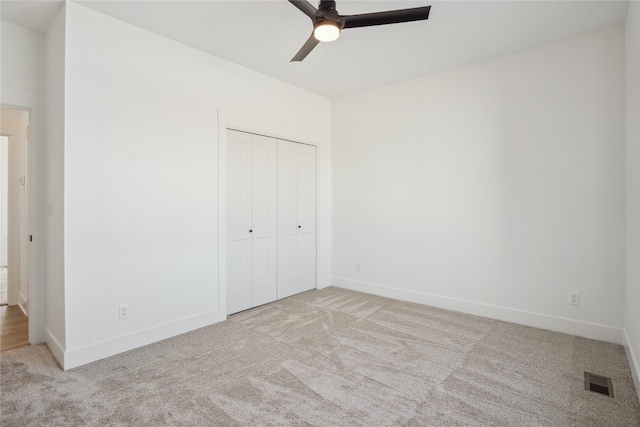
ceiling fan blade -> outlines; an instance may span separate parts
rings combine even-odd
[[[307,41],[293,58],[290,62],[302,61],[316,46],[319,42],[312,33],[310,37]]]
[[[415,21],[428,19],[431,6],[381,12],[353,15],[344,15],[339,19],[344,22],[344,29],[349,28],[364,27],[391,24]]]
[[[311,4],[304,0],[290,0],[288,1],[312,19],[314,19],[318,10],[313,6]]]

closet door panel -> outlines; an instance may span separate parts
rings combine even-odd
[[[278,286],[277,297],[281,299],[297,293],[298,266],[297,215],[297,173],[298,163],[297,144],[278,140],[278,188],[277,192],[278,202]]]
[[[278,295],[279,299],[308,290],[316,288],[316,147],[279,140],[278,145]]]
[[[298,205],[298,220],[299,224],[298,235],[298,291],[300,292],[316,288],[316,234],[317,210],[316,147],[302,144],[298,144],[298,187],[297,191]]]
[[[253,301],[252,306],[256,306],[277,300],[277,232],[277,199],[276,195],[277,185],[277,144],[276,139],[253,135],[252,187],[252,243]]]
[[[286,141],[278,141],[278,169],[277,173],[278,187],[277,191],[278,195],[278,227],[280,231],[291,233],[295,231],[297,226],[297,169],[298,165],[297,156],[297,144]]]
[[[228,312],[230,314],[247,309],[252,306],[251,247],[251,235],[248,231],[251,226],[251,190],[252,174],[251,167],[252,145],[251,135],[229,130],[227,148],[227,278]]]

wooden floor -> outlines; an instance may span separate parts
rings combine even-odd
[[[5,306],[0,306],[0,351],[3,351],[29,344],[28,337],[28,319],[18,306]]]

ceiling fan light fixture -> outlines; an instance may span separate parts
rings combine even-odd
[[[321,42],[335,41],[340,35],[341,29],[368,27],[424,20],[428,19],[431,6],[426,6],[378,12],[350,15],[341,15],[336,11],[336,0],[320,0],[317,9],[306,0],[287,0],[294,6],[311,19],[314,28],[312,33],[297,54],[292,58],[291,62],[299,62],[305,59],[310,52]]]
[[[316,24],[314,28],[314,36],[318,41],[325,42],[330,42],[335,40],[339,38],[340,32],[340,28],[338,23],[332,21],[326,20],[328,21],[322,21]]]

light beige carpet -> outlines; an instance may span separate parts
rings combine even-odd
[[[63,373],[45,346],[24,347],[1,354],[1,426],[148,426],[171,425],[198,426],[312,425],[325,426],[375,426],[396,425],[419,426],[640,426],[640,411],[623,348],[615,345],[334,288],[309,292],[232,316],[227,321]],[[612,377],[615,399],[584,390],[584,370]]]

